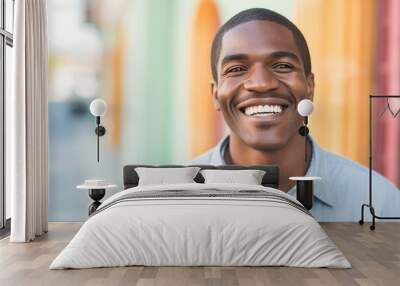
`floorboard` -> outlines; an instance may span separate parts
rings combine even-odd
[[[49,223],[49,233],[31,243],[9,243],[9,238],[0,239],[0,285],[5,286],[27,285],[32,286],[56,285],[60,286],[91,285],[181,286],[179,285],[208,286],[224,285],[230,286],[299,285],[311,286],[318,285],[368,285],[385,286],[400,285],[400,223],[394,222],[378,222],[376,231],[370,231],[368,224],[361,226],[356,223],[325,223],[321,224],[330,237],[343,252],[352,264],[353,269],[315,269],[280,267],[132,267],[105,268],[78,270],[56,270],[50,271],[48,267],[57,254],[64,248],[81,226],[81,223]]]

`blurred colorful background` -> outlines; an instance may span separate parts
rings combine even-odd
[[[87,179],[106,179],[122,188],[122,169],[125,164],[147,163],[152,164],[183,163],[202,153],[217,143],[228,130],[221,116],[213,109],[210,90],[211,73],[209,59],[211,42],[218,27],[235,14],[247,8],[260,7],[271,9],[289,18],[302,30],[309,44],[316,83],[315,100],[316,110],[310,118],[311,134],[322,147],[368,166],[368,99],[370,94],[400,94],[400,0],[245,0],[50,0],[48,4],[50,48],[50,95],[49,102],[50,174],[49,219],[53,221],[72,221],[86,219],[89,200],[86,192],[76,190],[75,186]],[[396,118],[387,112],[374,123],[374,169],[388,177],[395,184],[400,187],[400,115]],[[96,160],[95,118],[89,113],[89,103],[96,97],[106,99],[109,109],[102,122],[108,131],[101,141],[100,164]],[[380,114],[387,106],[387,101],[383,98],[376,103],[374,114]]]

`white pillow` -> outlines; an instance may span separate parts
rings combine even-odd
[[[206,183],[231,183],[244,184],[257,185],[261,185],[264,176],[266,172],[262,170],[254,170],[250,169],[246,170],[225,170],[211,169],[207,169],[200,172],[204,178]]]
[[[195,183],[194,179],[201,168],[197,167],[192,167],[170,168],[156,168],[137,167],[135,170],[139,177],[138,186],[153,185],[175,184],[186,183]]]

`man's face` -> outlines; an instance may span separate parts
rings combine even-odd
[[[276,23],[268,21],[251,21],[239,25],[231,29],[223,36],[219,59],[217,64],[218,82],[213,84],[213,97],[216,108],[222,111],[224,118],[234,135],[236,134],[245,144],[262,151],[270,151],[284,148],[294,136],[298,136],[298,130],[302,122],[302,118],[297,112],[297,103],[304,98],[312,100],[314,88],[313,75],[305,76],[302,60],[291,31],[285,27]]]

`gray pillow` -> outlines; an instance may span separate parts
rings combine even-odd
[[[223,170],[207,169],[200,172],[204,178],[206,183],[229,183],[244,184],[257,185],[261,185],[264,176],[266,172],[262,170]]]
[[[152,185],[175,184],[191,183],[195,183],[194,179],[201,168],[197,167],[193,167],[171,168],[154,168],[138,167],[134,169],[137,173],[139,178],[138,186]]]

